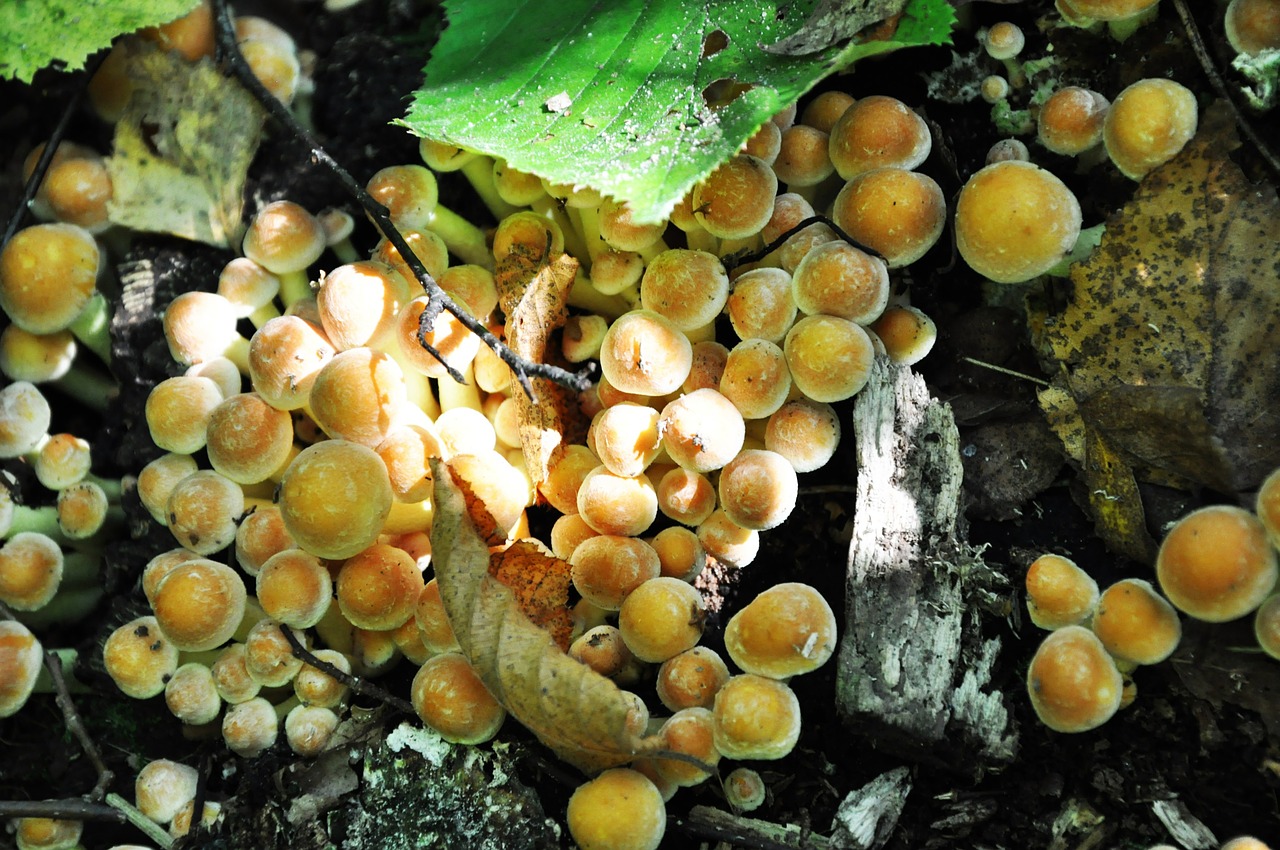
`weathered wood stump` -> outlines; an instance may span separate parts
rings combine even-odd
[[[978,607],[973,601],[992,575],[976,549],[967,543],[961,503],[962,470],[957,429],[948,406],[931,398],[922,379],[909,369],[880,360],[856,402],[852,426],[858,464],[856,511],[846,579],[846,618],[838,658],[836,705],[847,727],[879,748],[915,762],[926,762],[973,774],[1011,762],[1017,745],[1002,694],[990,691],[991,673],[1000,645],[999,638],[983,638]]]

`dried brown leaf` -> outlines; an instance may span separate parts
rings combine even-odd
[[[568,561],[557,558],[539,541],[531,539],[517,540],[509,547],[490,556],[489,573],[513,592],[516,603],[524,614],[536,625],[548,632],[561,651],[567,651],[570,644],[573,620],[569,602],[569,589],[571,582],[571,567]]]
[[[547,259],[518,244],[513,252],[499,262],[495,276],[501,307],[507,318],[505,331],[508,345],[518,354],[532,362],[566,366],[550,339],[568,321],[567,300],[579,266],[577,259],[563,253]],[[566,445],[585,440],[586,425],[574,392],[547,379],[533,378],[534,398],[516,392],[519,430],[526,466],[536,487],[546,480],[548,469],[558,460]]]
[[[509,713],[567,761],[588,770],[625,763],[659,748],[656,738],[643,738],[644,727],[627,696],[611,681],[566,655],[547,632],[536,625],[520,610],[514,591],[489,574],[490,548],[471,524],[463,494],[445,463],[432,459],[436,511],[432,528],[433,562],[443,603],[463,654],[467,657],[488,689]]]

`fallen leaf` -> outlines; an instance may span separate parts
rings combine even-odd
[[[519,609],[536,625],[548,632],[558,647],[565,652],[569,648],[573,626],[572,612],[569,606],[569,589],[571,582],[571,567],[569,562],[555,557],[541,542],[531,539],[523,539],[490,556],[489,573],[512,591]]]
[[[1072,267],[1073,297],[1061,315],[1046,322],[1042,339],[1045,352],[1063,366],[1054,391],[1041,393],[1041,406],[1070,453],[1080,462],[1082,450],[1094,458],[1087,486],[1113,497],[1130,491],[1134,479],[1185,487],[1203,485],[1226,491],[1251,489],[1280,462],[1280,361],[1273,355],[1280,343],[1280,209],[1273,186],[1250,184],[1227,154],[1239,145],[1230,112],[1219,104],[1205,111],[1199,133],[1177,157],[1142,180],[1132,200],[1108,222],[1102,242],[1089,259]],[[1133,551],[1142,510],[1135,496],[1095,503],[1095,517],[1109,543]],[[1063,395],[1079,406],[1074,413]]]
[[[223,76],[208,59],[192,64],[171,53],[144,48],[128,66],[134,90],[124,114],[116,126],[113,153],[106,161],[114,192],[108,208],[112,223],[136,230],[166,233],[220,247],[239,246],[243,232],[242,213],[245,178],[260,139],[264,116],[257,102],[235,82]]]
[[[552,258],[535,254],[523,246],[518,247],[498,264],[495,276],[500,306],[506,316],[505,334],[507,343],[513,351],[531,362],[568,366],[550,339],[568,321],[567,300],[579,266],[577,259],[564,253]],[[573,391],[548,379],[534,377],[532,399],[517,389],[514,393],[522,448],[527,468],[536,487],[546,480],[548,471],[560,458],[566,445],[585,442],[587,423]]]
[[[822,0],[799,29],[791,35],[773,44],[764,46],[766,52],[780,55],[801,56],[815,53],[852,38],[865,28],[900,14],[906,5],[905,0]]]
[[[644,727],[629,698],[611,681],[565,654],[546,631],[538,627],[521,611],[513,590],[489,574],[490,549],[471,524],[463,495],[447,466],[438,459],[432,459],[436,511],[432,531],[433,561],[443,603],[461,649],[493,696],[516,718],[563,759],[588,771],[625,763],[641,755],[650,755],[661,747],[657,736],[643,737]]]

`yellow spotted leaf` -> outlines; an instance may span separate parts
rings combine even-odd
[[[1205,111],[1199,133],[1176,158],[1144,178],[1130,202],[1107,223],[1105,236],[1089,259],[1072,267],[1073,296],[1062,313],[1046,322],[1041,347],[1062,366],[1055,390],[1042,393],[1042,408],[1097,492],[1094,515],[1110,544],[1131,553],[1140,538],[1141,505],[1129,505],[1129,481],[1150,481],[1186,487],[1202,485],[1225,491],[1250,489],[1280,463],[1280,360],[1274,355],[1280,343],[1280,208],[1273,186],[1252,184],[1227,155],[1238,146],[1230,113],[1219,104]]]

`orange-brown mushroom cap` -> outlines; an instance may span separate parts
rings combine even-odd
[[[1276,550],[1269,544],[1263,524],[1250,512],[1234,506],[1213,505],[1192,512],[1177,522],[1162,542],[1157,556],[1156,573],[1161,590],[1174,606],[1194,618],[1211,622],[1223,622],[1244,616],[1259,606],[1276,585],[1278,573]]]
[[[1084,732],[1100,726],[1112,717],[1119,708],[1123,687],[1121,674],[1099,638],[1083,626],[1068,626],[1050,633],[1041,644],[1030,664],[1027,675],[1027,687],[1032,705],[1041,721],[1055,731],[1067,733]]]

